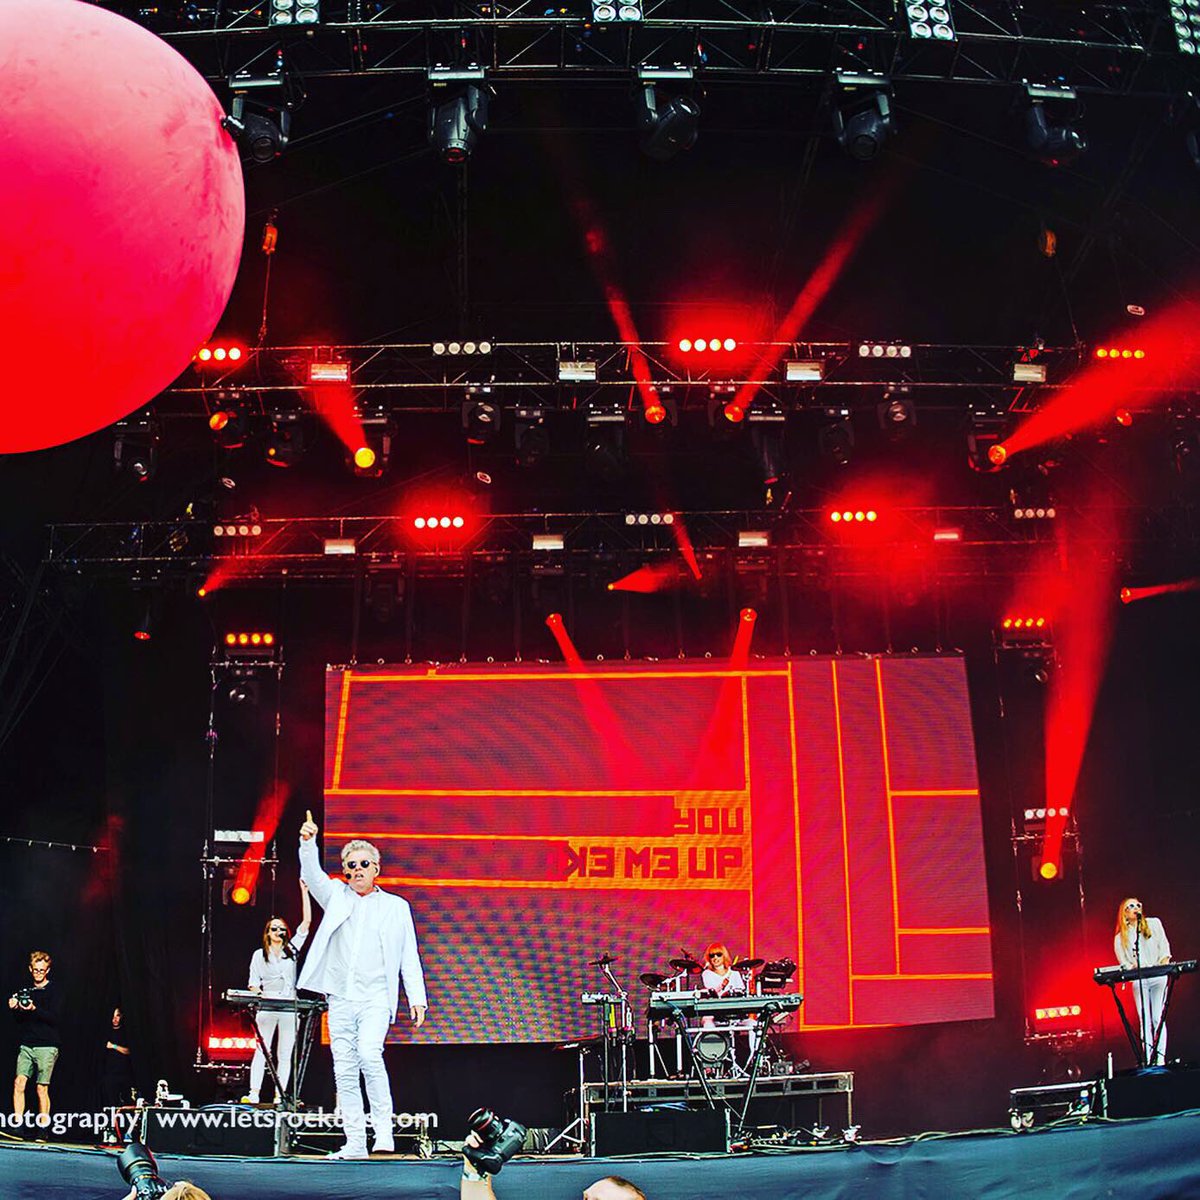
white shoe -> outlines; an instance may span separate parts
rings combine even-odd
[[[361,1160],[369,1157],[365,1144],[361,1146],[352,1146],[348,1144],[325,1156],[331,1160]]]
[[[240,1103],[247,1104],[256,1105],[260,1103],[259,1095],[252,1093],[242,1097]]]
[[[377,1138],[371,1147],[372,1153],[386,1153],[391,1154],[395,1153],[395,1144],[393,1138]]]

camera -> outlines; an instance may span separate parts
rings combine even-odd
[[[157,1174],[157,1166],[151,1151],[144,1145],[137,1142],[130,1142],[117,1158],[118,1169],[124,1181],[135,1189],[138,1200],[159,1200],[168,1190],[168,1184]]]
[[[27,1007],[33,1005],[33,997],[31,988],[21,988],[16,991],[13,996],[19,1006]]]
[[[513,1120],[500,1118],[490,1110],[480,1107],[469,1117],[468,1124],[484,1143],[481,1147],[464,1146],[463,1154],[477,1170],[489,1174],[497,1174],[505,1163],[522,1148],[527,1132],[526,1127]]]

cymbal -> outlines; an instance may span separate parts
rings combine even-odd
[[[650,972],[639,975],[640,982],[649,987],[654,988],[659,987],[666,982],[668,977],[662,974]]]
[[[761,958],[750,958],[737,961],[732,964],[733,969],[742,970],[753,970],[763,966],[765,960]]]
[[[695,972],[701,970],[701,964],[690,958],[674,958],[669,961],[669,965],[680,971]]]

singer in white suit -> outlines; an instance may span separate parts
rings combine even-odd
[[[357,839],[346,844],[341,856],[345,882],[332,880],[321,867],[315,840],[318,830],[309,812],[300,832],[300,876],[324,911],[298,980],[298,987],[323,993],[328,997],[328,1020],[338,1101],[347,1141],[334,1157],[357,1158],[367,1157],[366,1120],[360,1086],[360,1076],[367,1092],[376,1153],[394,1151],[392,1096],[382,1055],[386,1034],[399,1008],[399,984],[402,977],[411,1020],[418,1028],[425,1019],[427,1001],[415,929],[408,901],[375,886],[380,867],[380,853],[372,844]]]

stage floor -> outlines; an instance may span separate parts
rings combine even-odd
[[[920,1197],[984,1200],[1093,1200],[1106,1195],[1127,1200],[1200,1200],[1200,1111],[1142,1120],[1104,1121],[1021,1133],[999,1132],[924,1136],[899,1142],[743,1154],[607,1159],[518,1159],[506,1166],[495,1187],[499,1200],[574,1200],[589,1183],[607,1174],[621,1174],[637,1182],[652,1200],[693,1200],[698,1197],[736,1194],[743,1200],[851,1200],[913,1200]],[[166,1180],[189,1179],[207,1189],[215,1200],[446,1200],[458,1194],[458,1160],[392,1158],[350,1163],[295,1159],[184,1158],[162,1155],[158,1163]],[[119,1200],[124,1192],[112,1153],[97,1149],[11,1143],[0,1145],[0,1196],[5,1200]]]

